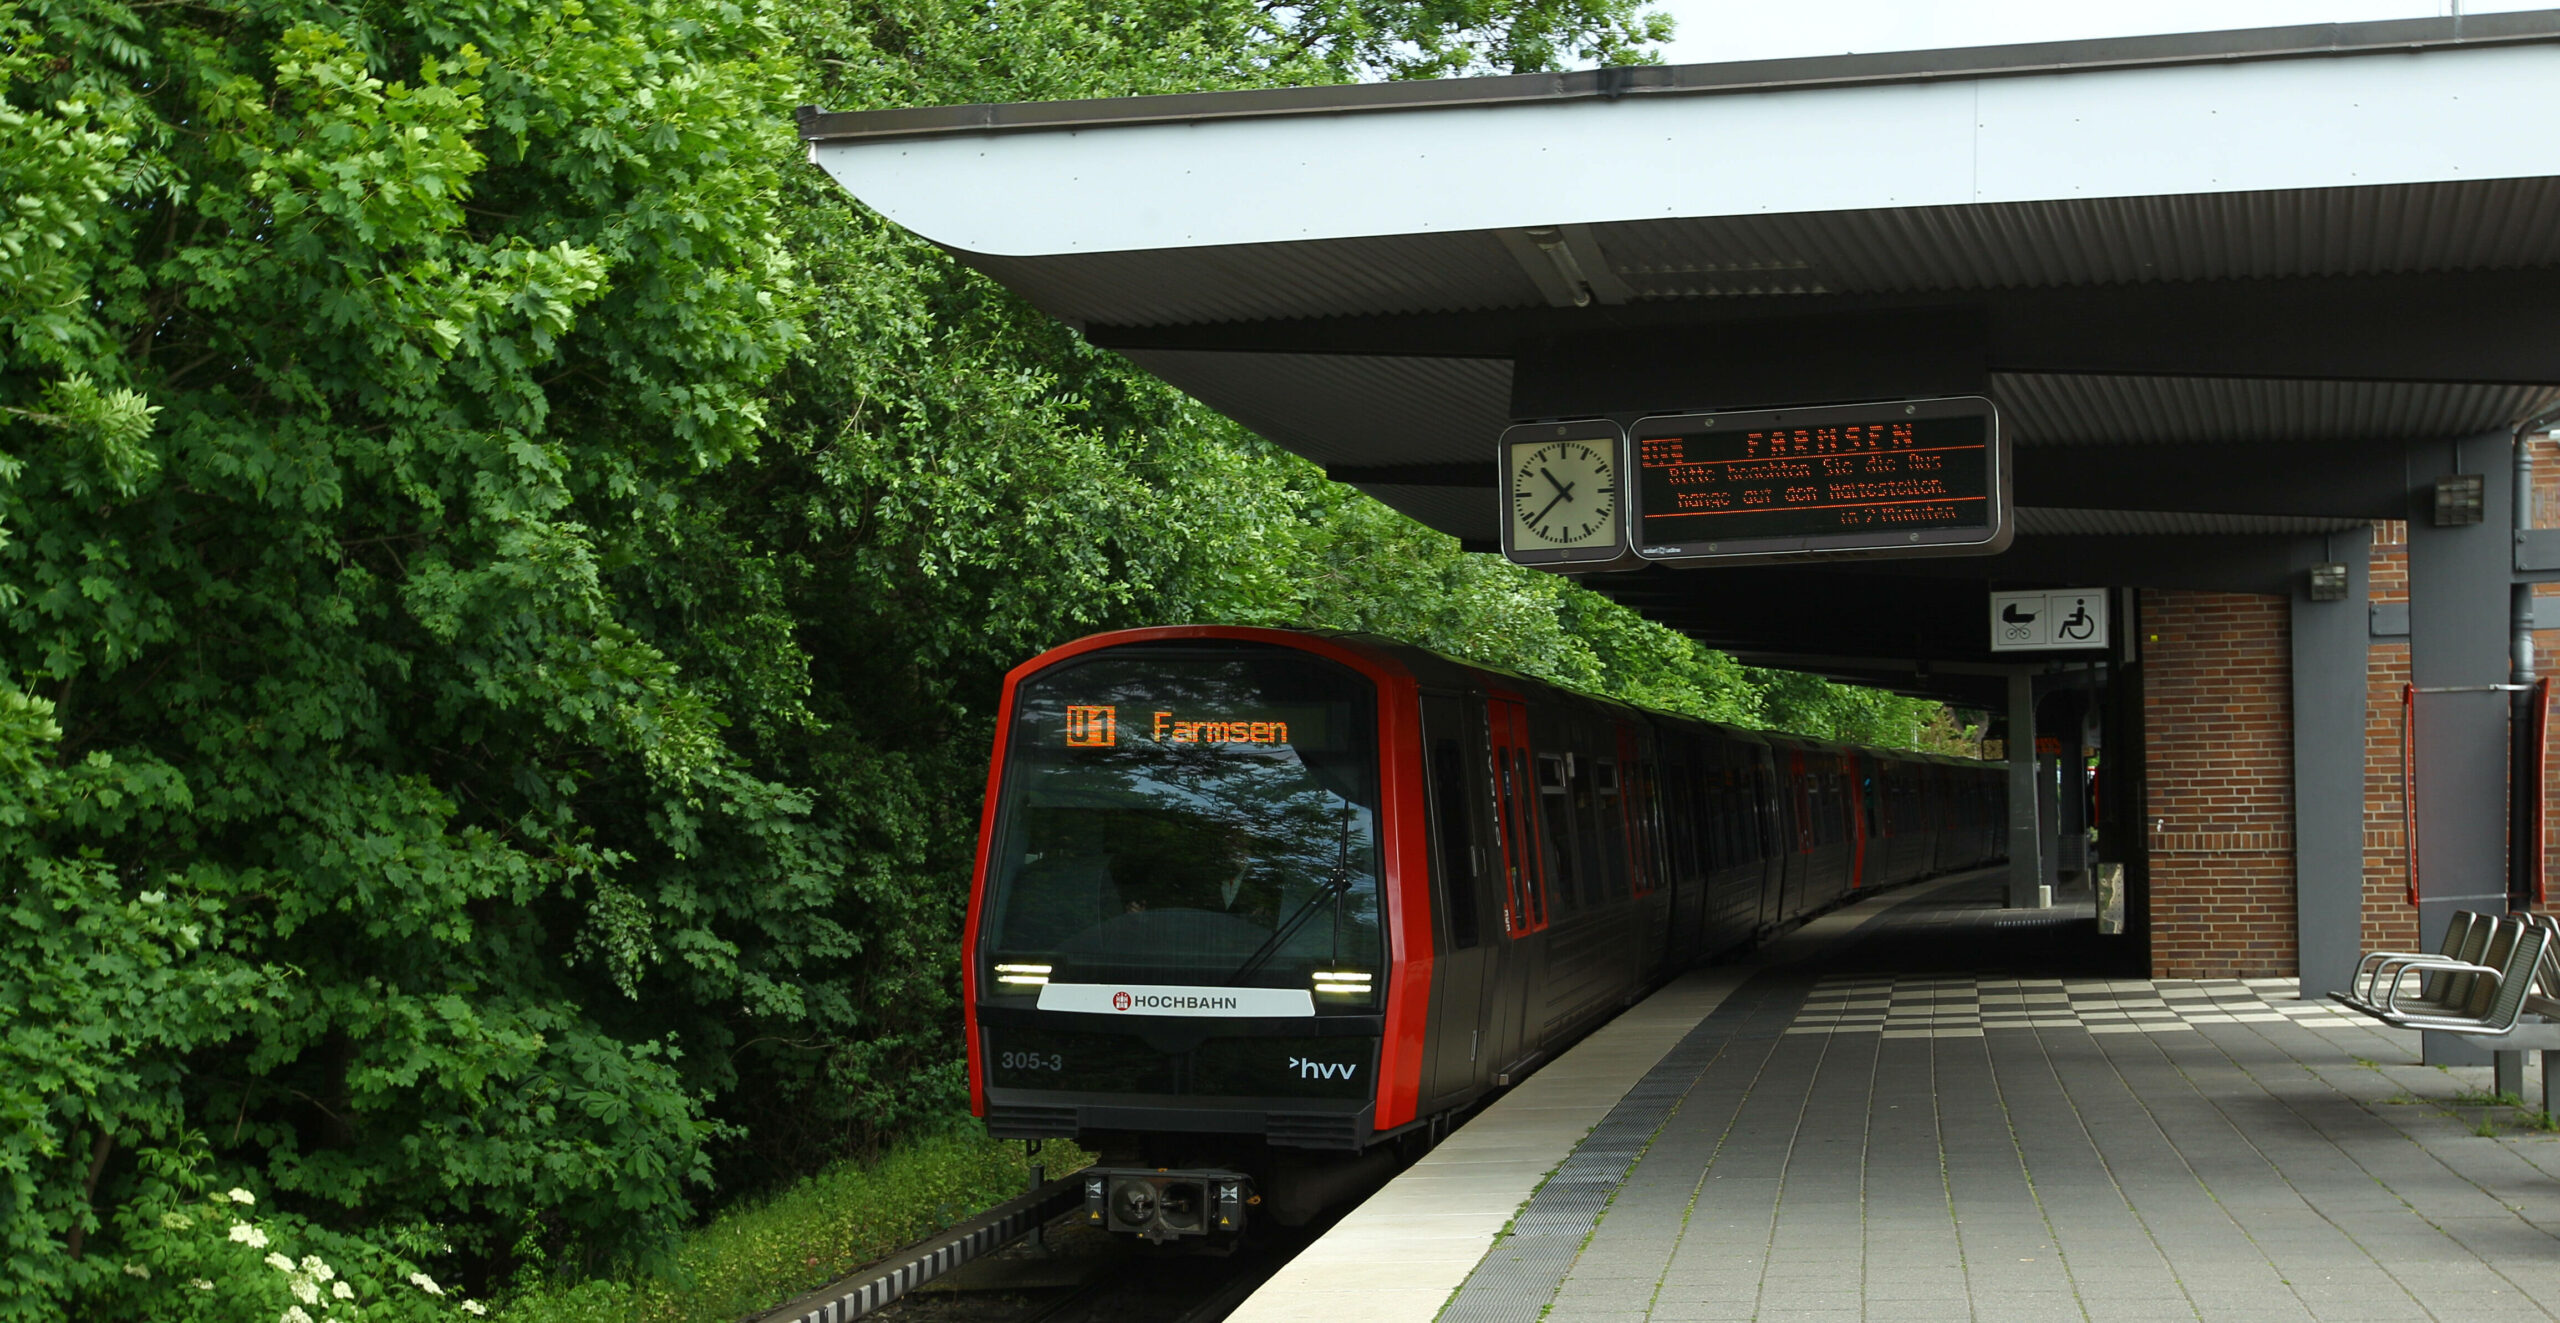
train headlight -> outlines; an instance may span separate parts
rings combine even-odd
[[[1046,986],[1054,967],[1047,964],[999,963],[994,966],[997,983],[1020,986]]]
[[[1365,998],[1371,993],[1373,977],[1371,973],[1358,971],[1316,971],[1311,974],[1313,990],[1316,994],[1350,998]]]

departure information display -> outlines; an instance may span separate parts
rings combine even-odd
[[[2012,536],[2005,459],[1995,407],[1983,397],[1646,418],[1633,429],[1637,498],[1631,514],[1637,554],[1652,560],[1901,555],[1992,554],[2006,548]]]

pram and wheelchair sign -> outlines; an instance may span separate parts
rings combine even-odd
[[[1990,596],[1991,651],[2065,650],[2103,648],[2110,644],[2107,592],[2102,589],[1993,592]]]

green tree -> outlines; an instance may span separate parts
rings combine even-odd
[[[1205,617],[1373,630],[1654,705],[1744,721],[1762,695],[1731,663],[1562,581],[1468,554],[1261,443],[866,211],[798,160],[783,108],[799,99],[850,107],[1251,86],[1630,59],[1667,29],[1630,0],[1175,6],[1010,3],[745,9],[712,0],[439,0],[388,9],[329,0],[0,0],[0,921],[0,1319],[112,1309],[210,1317],[360,1278],[396,1316],[445,1306],[408,1276],[578,1270],[650,1251],[711,1182],[735,1192],[865,1147],[958,1097],[954,958],[997,681],[1021,657],[1097,627]],[[270,1272],[236,1293],[192,1282]]]
[[[195,1297],[137,1209],[177,1210],[217,1176],[254,1188],[317,1237],[369,1227],[422,1251],[487,1255],[526,1237],[605,1247],[647,1245],[681,1220],[717,1126],[675,1026],[608,995],[630,966],[629,896],[655,861],[684,858],[703,813],[798,820],[791,792],[758,780],[727,744],[720,680],[683,674],[621,599],[624,577],[686,534],[685,487],[753,452],[768,378],[797,340],[788,264],[755,224],[776,183],[774,29],[723,5],[674,0],[402,6],[11,0],[0,8],[0,641],[0,1256],[0,1317],[58,1317],[71,1299],[197,1314],[232,1292]]]

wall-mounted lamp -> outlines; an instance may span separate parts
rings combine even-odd
[[[2310,567],[2308,588],[2310,601],[2341,601],[2347,598],[2349,590],[2349,568],[2345,563],[2329,562]]]
[[[2484,519],[2485,478],[2479,474],[2458,474],[2438,478],[2434,485],[2432,522],[2436,527],[2449,527],[2481,524]]]

